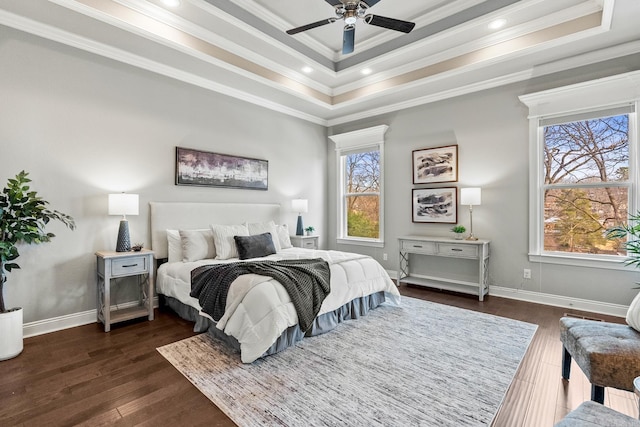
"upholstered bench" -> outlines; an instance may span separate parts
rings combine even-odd
[[[565,418],[554,426],[557,427],[640,427],[640,421],[602,405],[591,401],[585,401],[578,408],[568,414]]]
[[[591,394],[591,400],[604,403],[604,387],[611,387],[628,391],[634,391],[633,380],[640,375],[640,333],[627,325],[566,317],[562,317],[560,321],[560,338],[564,346],[562,368],[562,377],[569,380],[571,362],[572,356],[592,385]]]

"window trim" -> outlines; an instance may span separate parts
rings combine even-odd
[[[373,127],[336,135],[328,136],[335,144],[337,172],[337,202],[336,243],[341,244],[348,244],[384,248],[384,135],[390,126],[384,125]],[[351,237],[347,235],[347,224],[345,200],[345,160],[344,156],[350,152],[365,149],[379,150],[380,154],[380,163],[379,220],[379,239]]]
[[[529,109],[529,261],[534,262],[624,270],[624,256],[583,254],[547,251],[543,251],[543,224],[544,212],[542,175],[543,171],[543,163],[544,125],[550,120],[563,117],[572,118],[598,111],[604,112],[620,107],[633,107],[633,112],[629,113],[629,187],[630,195],[628,212],[637,212],[639,204],[637,193],[639,188],[639,163],[637,146],[639,141],[638,110],[640,106],[640,71],[636,71],[596,80],[520,96],[519,98]]]

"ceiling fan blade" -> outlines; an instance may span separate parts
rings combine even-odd
[[[342,6],[342,2],[339,0],[324,0],[328,3],[335,7],[338,6]]]
[[[355,26],[351,25],[347,25],[344,29],[343,36],[343,47],[342,54],[348,54],[354,52],[355,34]]]
[[[362,0],[361,2],[367,5],[368,9],[369,8],[373,6],[379,2],[381,0]]]
[[[332,23],[336,21],[336,18],[328,18],[323,20],[312,23],[305,25],[292,29],[286,31],[287,34],[291,35],[295,34],[315,28],[328,24]]]
[[[415,26],[415,23],[376,15],[366,15],[364,19],[366,23],[372,25],[381,27],[406,33],[411,32]]]

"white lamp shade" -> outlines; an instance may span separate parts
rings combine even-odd
[[[139,196],[135,194],[117,193],[119,194],[109,194],[108,205],[109,215],[139,215]]]
[[[294,212],[302,213],[306,213],[308,210],[308,200],[306,199],[293,199],[291,205]]]
[[[462,188],[461,191],[460,201],[461,205],[481,205],[481,188]]]

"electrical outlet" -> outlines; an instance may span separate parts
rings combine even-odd
[[[387,253],[383,253],[383,260],[386,261],[388,260],[388,255]]]
[[[524,279],[531,279],[531,269],[524,269],[523,276]]]

